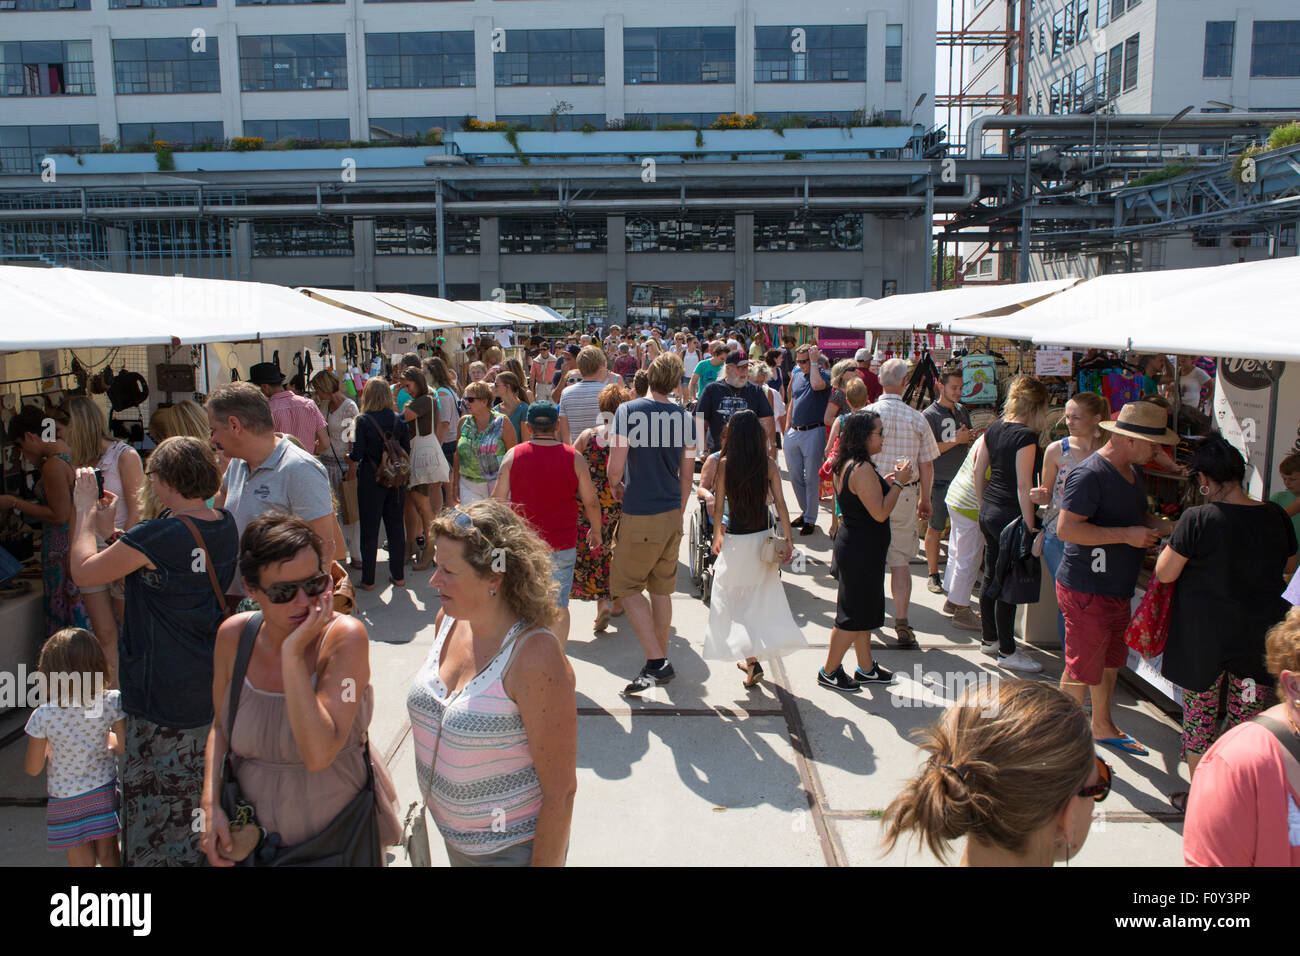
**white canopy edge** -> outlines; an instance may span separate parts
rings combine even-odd
[[[458,300],[458,304],[482,311],[492,316],[514,323],[539,324],[553,324],[573,321],[561,315],[548,307],[533,303],[520,303],[500,302],[493,300]]]
[[[950,329],[955,334],[983,335],[1031,341],[1036,344],[1179,354],[1251,357],[1273,361],[1300,361],[1300,340],[1295,331],[1295,317],[1285,303],[1293,302],[1300,283],[1300,258],[1290,257],[1221,266],[1097,277],[1006,317],[951,322]]]
[[[386,304],[393,306],[410,318],[403,320],[420,329],[444,329],[450,326],[468,327],[508,325],[508,321],[494,317],[460,303],[438,298],[407,293],[385,292],[375,292],[374,296]]]
[[[431,320],[417,320],[410,314],[380,299],[377,294],[370,291],[325,289],[313,287],[298,287],[294,290],[318,301],[355,312],[402,327],[418,328],[416,321],[426,322]],[[438,324],[450,326],[451,322]]]
[[[153,276],[60,268],[0,267],[0,303],[18,303],[24,323],[6,322],[0,330],[0,349],[13,350],[56,347],[137,344],[197,344],[226,341],[249,341],[361,331],[387,331],[392,325],[308,298],[284,287],[261,283],[176,276]]]
[[[970,284],[956,288],[922,293],[901,294],[879,299],[867,299],[842,317],[833,316],[815,323],[819,326],[866,331],[908,331],[947,330],[947,324],[972,316],[983,316],[1021,309],[1026,305],[1061,293],[1082,280],[1075,276],[1061,279],[999,285]]]

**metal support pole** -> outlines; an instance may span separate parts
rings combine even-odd
[[[442,179],[435,180],[436,227],[437,277],[439,298],[446,299],[445,244],[444,201]]]
[[[944,242],[941,238],[936,241],[936,290],[943,290],[944,286],[945,272],[945,266],[944,261],[945,255]]]
[[[933,237],[934,201],[934,186],[932,174],[927,176],[927,181],[924,211],[925,265],[927,272],[927,280],[924,288],[928,290],[934,287],[934,282],[930,272],[934,267]]]
[[[1029,260],[1031,241],[1031,230],[1030,207],[1032,190],[1030,161],[1031,157],[1030,139],[1026,139],[1024,146],[1025,153],[1024,188],[1024,194],[1021,218],[1021,247],[1018,263],[1019,282],[1028,282],[1030,277]]]

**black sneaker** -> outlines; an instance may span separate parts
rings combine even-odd
[[[877,661],[870,672],[864,672],[858,667],[852,679],[859,684],[891,684],[894,680],[894,672],[884,668]]]
[[[860,690],[859,683],[845,673],[841,664],[831,675],[827,675],[823,669],[819,669],[817,681],[820,685],[845,692],[854,692]]]
[[[944,593],[941,576],[937,573],[929,575],[927,583],[927,590],[932,593],[936,594],[940,594]]]
[[[804,523],[801,527],[799,532],[801,536],[806,536],[814,534],[817,529],[817,525],[814,523]]]
[[[624,690],[624,695],[634,695],[639,694],[651,687],[667,684],[676,675],[671,663],[666,661],[661,667],[654,669],[645,664],[638,675]]]
[[[800,517],[792,520],[791,525],[792,529],[796,530],[800,530],[805,526],[805,522],[801,515]]]

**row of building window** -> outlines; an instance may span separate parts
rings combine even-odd
[[[654,216],[627,217],[625,228],[627,253],[735,252],[735,218],[730,215],[682,218]],[[499,222],[499,253],[506,255],[606,252],[609,246],[606,217],[540,218],[500,218]],[[754,216],[754,251],[853,251],[862,249],[862,216],[857,214],[792,219],[784,216]],[[354,255],[354,234],[350,223],[315,219],[252,222],[252,256],[262,258]],[[230,229],[217,223],[186,220],[140,220],[128,224],[122,246],[127,255],[230,255]],[[0,223],[0,256],[49,254],[67,246],[86,256],[107,255],[108,236],[102,223]],[[375,255],[436,255],[436,224],[429,219],[377,218],[374,223]],[[479,254],[481,246],[479,219],[448,217],[443,221],[448,255]]]
[[[1250,76],[1255,77],[1300,77],[1300,20],[1255,20],[1252,25],[1251,65]],[[1063,10],[1055,11],[1050,25],[1044,22],[1031,25],[1027,40],[1029,57],[1037,52],[1045,56],[1057,57],[1076,44],[1087,41],[1089,0],[1069,0]],[[1236,21],[1207,21],[1205,28],[1203,78],[1232,77]],[[1097,28],[1105,27],[1142,0],[1129,0],[1126,7],[1124,0],[1098,0]]]
[[[624,82],[630,85],[735,83],[735,28],[729,27],[625,29]],[[756,27],[756,83],[866,81],[866,28],[861,26]],[[370,34],[365,37],[367,87],[371,89],[463,88],[476,86],[473,31]],[[598,85],[605,83],[604,29],[506,30],[503,49],[493,57],[496,87]],[[239,36],[240,83],[242,91],[346,89],[349,82],[344,34]],[[218,38],[200,37],[113,40],[113,53],[117,94],[221,92]],[[0,43],[0,95],[95,95],[90,40],[68,41],[19,41]],[[886,27],[885,79],[891,83],[902,80],[902,26]]]
[[[1036,111],[1040,113],[1061,114],[1089,112],[1102,103],[1113,99],[1122,92],[1128,92],[1136,88],[1138,79],[1138,62],[1140,47],[1140,34],[1135,34],[1094,59],[1093,76],[1089,78],[1086,66],[1080,66],[1072,73],[1068,73],[1050,86],[1045,104],[1041,93],[1035,94]]]

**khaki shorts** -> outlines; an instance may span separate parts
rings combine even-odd
[[[891,540],[885,567],[890,568],[907,566],[918,551],[918,541],[916,515],[919,488],[919,484],[901,490],[899,498],[890,515]]]
[[[676,509],[656,515],[629,515],[625,513],[620,517],[610,573],[610,592],[612,599],[647,590],[652,594],[669,595],[675,592],[682,519],[682,511]]]

